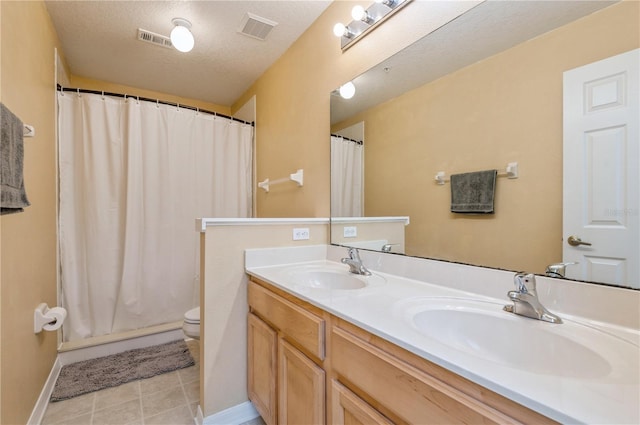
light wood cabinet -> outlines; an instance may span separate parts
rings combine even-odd
[[[412,366],[352,335],[338,328],[334,328],[332,335],[332,365],[336,373],[343,379],[367,394],[406,423],[426,423],[451,424],[458,423],[505,424],[514,423],[513,419]]]
[[[250,311],[248,321],[248,393],[250,399],[267,424],[306,424],[321,425],[325,423],[326,408],[325,401],[325,372],[322,367],[322,361],[325,357],[325,322],[324,318],[308,310],[313,307],[299,305],[287,298],[286,294],[277,294],[258,284],[250,281],[248,293]]]
[[[333,424],[472,424],[556,424],[552,420],[410,352],[264,282],[249,282],[249,396],[267,424],[299,424],[320,425],[326,422]],[[257,368],[268,369],[258,373]]]
[[[307,357],[285,340],[280,338],[278,348],[278,424],[325,424],[325,372]]]
[[[331,385],[332,401],[331,399],[332,413],[331,425],[392,425],[393,423],[367,403],[352,392],[338,381],[334,379]]]
[[[267,425],[277,425],[276,381],[277,351],[277,333],[264,322],[249,312],[248,319],[248,387],[249,397]]]

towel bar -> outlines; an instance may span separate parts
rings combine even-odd
[[[290,181],[293,181],[297,183],[299,187],[303,186],[303,169],[298,169],[296,172],[291,174],[287,177],[282,178],[271,181],[268,178],[263,181],[258,183],[258,187],[264,189],[268,194],[270,185],[278,184]]]
[[[510,179],[514,179],[518,178],[518,162],[512,162],[508,163],[504,172],[500,172],[496,175],[499,177],[506,177]],[[438,171],[435,176],[435,182],[440,185],[444,185],[445,183],[451,181],[445,177],[447,176],[444,171]]]

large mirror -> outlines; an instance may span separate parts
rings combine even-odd
[[[601,270],[587,258],[593,248],[587,245],[569,246],[565,232],[568,218],[563,216],[563,203],[572,202],[563,191],[563,160],[575,156],[563,153],[566,94],[565,72],[638,48],[638,17],[635,2],[595,1],[485,1],[387,60],[352,80],[357,92],[351,99],[342,99],[337,90],[331,93],[332,199],[332,243],[509,270],[522,270],[638,289],[640,282],[627,271],[616,274],[615,257]],[[449,177],[453,174],[497,169],[492,214],[459,214],[451,212],[451,186]],[[615,203],[606,205],[609,216],[631,228],[631,268],[638,269],[638,210],[636,193],[635,205]],[[547,266],[569,261],[568,248],[579,250],[584,260],[549,271]],[[626,163],[628,183],[637,189],[638,157],[634,163]],[[638,144],[637,115],[631,126],[637,130],[630,143]],[[444,172],[442,185],[434,179],[438,172]],[[403,13],[412,13],[410,5]]]

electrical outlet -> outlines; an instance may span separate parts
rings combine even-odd
[[[355,226],[345,226],[343,229],[343,237],[348,238],[350,238],[357,237],[357,227]]]
[[[307,240],[311,237],[310,236],[309,228],[294,228],[293,231],[293,240]]]

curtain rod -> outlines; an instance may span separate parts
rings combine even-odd
[[[331,134],[331,136],[335,137],[339,137],[347,141],[348,141],[361,145],[363,145],[363,141],[360,141],[352,139],[336,134]]]
[[[137,100],[141,100],[165,105],[174,106],[195,111],[206,113],[228,119],[248,125],[255,126],[255,122],[248,122],[240,119],[216,112],[210,111],[187,105],[186,105],[154,99],[125,94],[77,88],[69,88],[63,87],[59,84],[57,84],[57,91],[68,92],[81,93],[96,94],[106,96],[126,98],[134,98]]]

